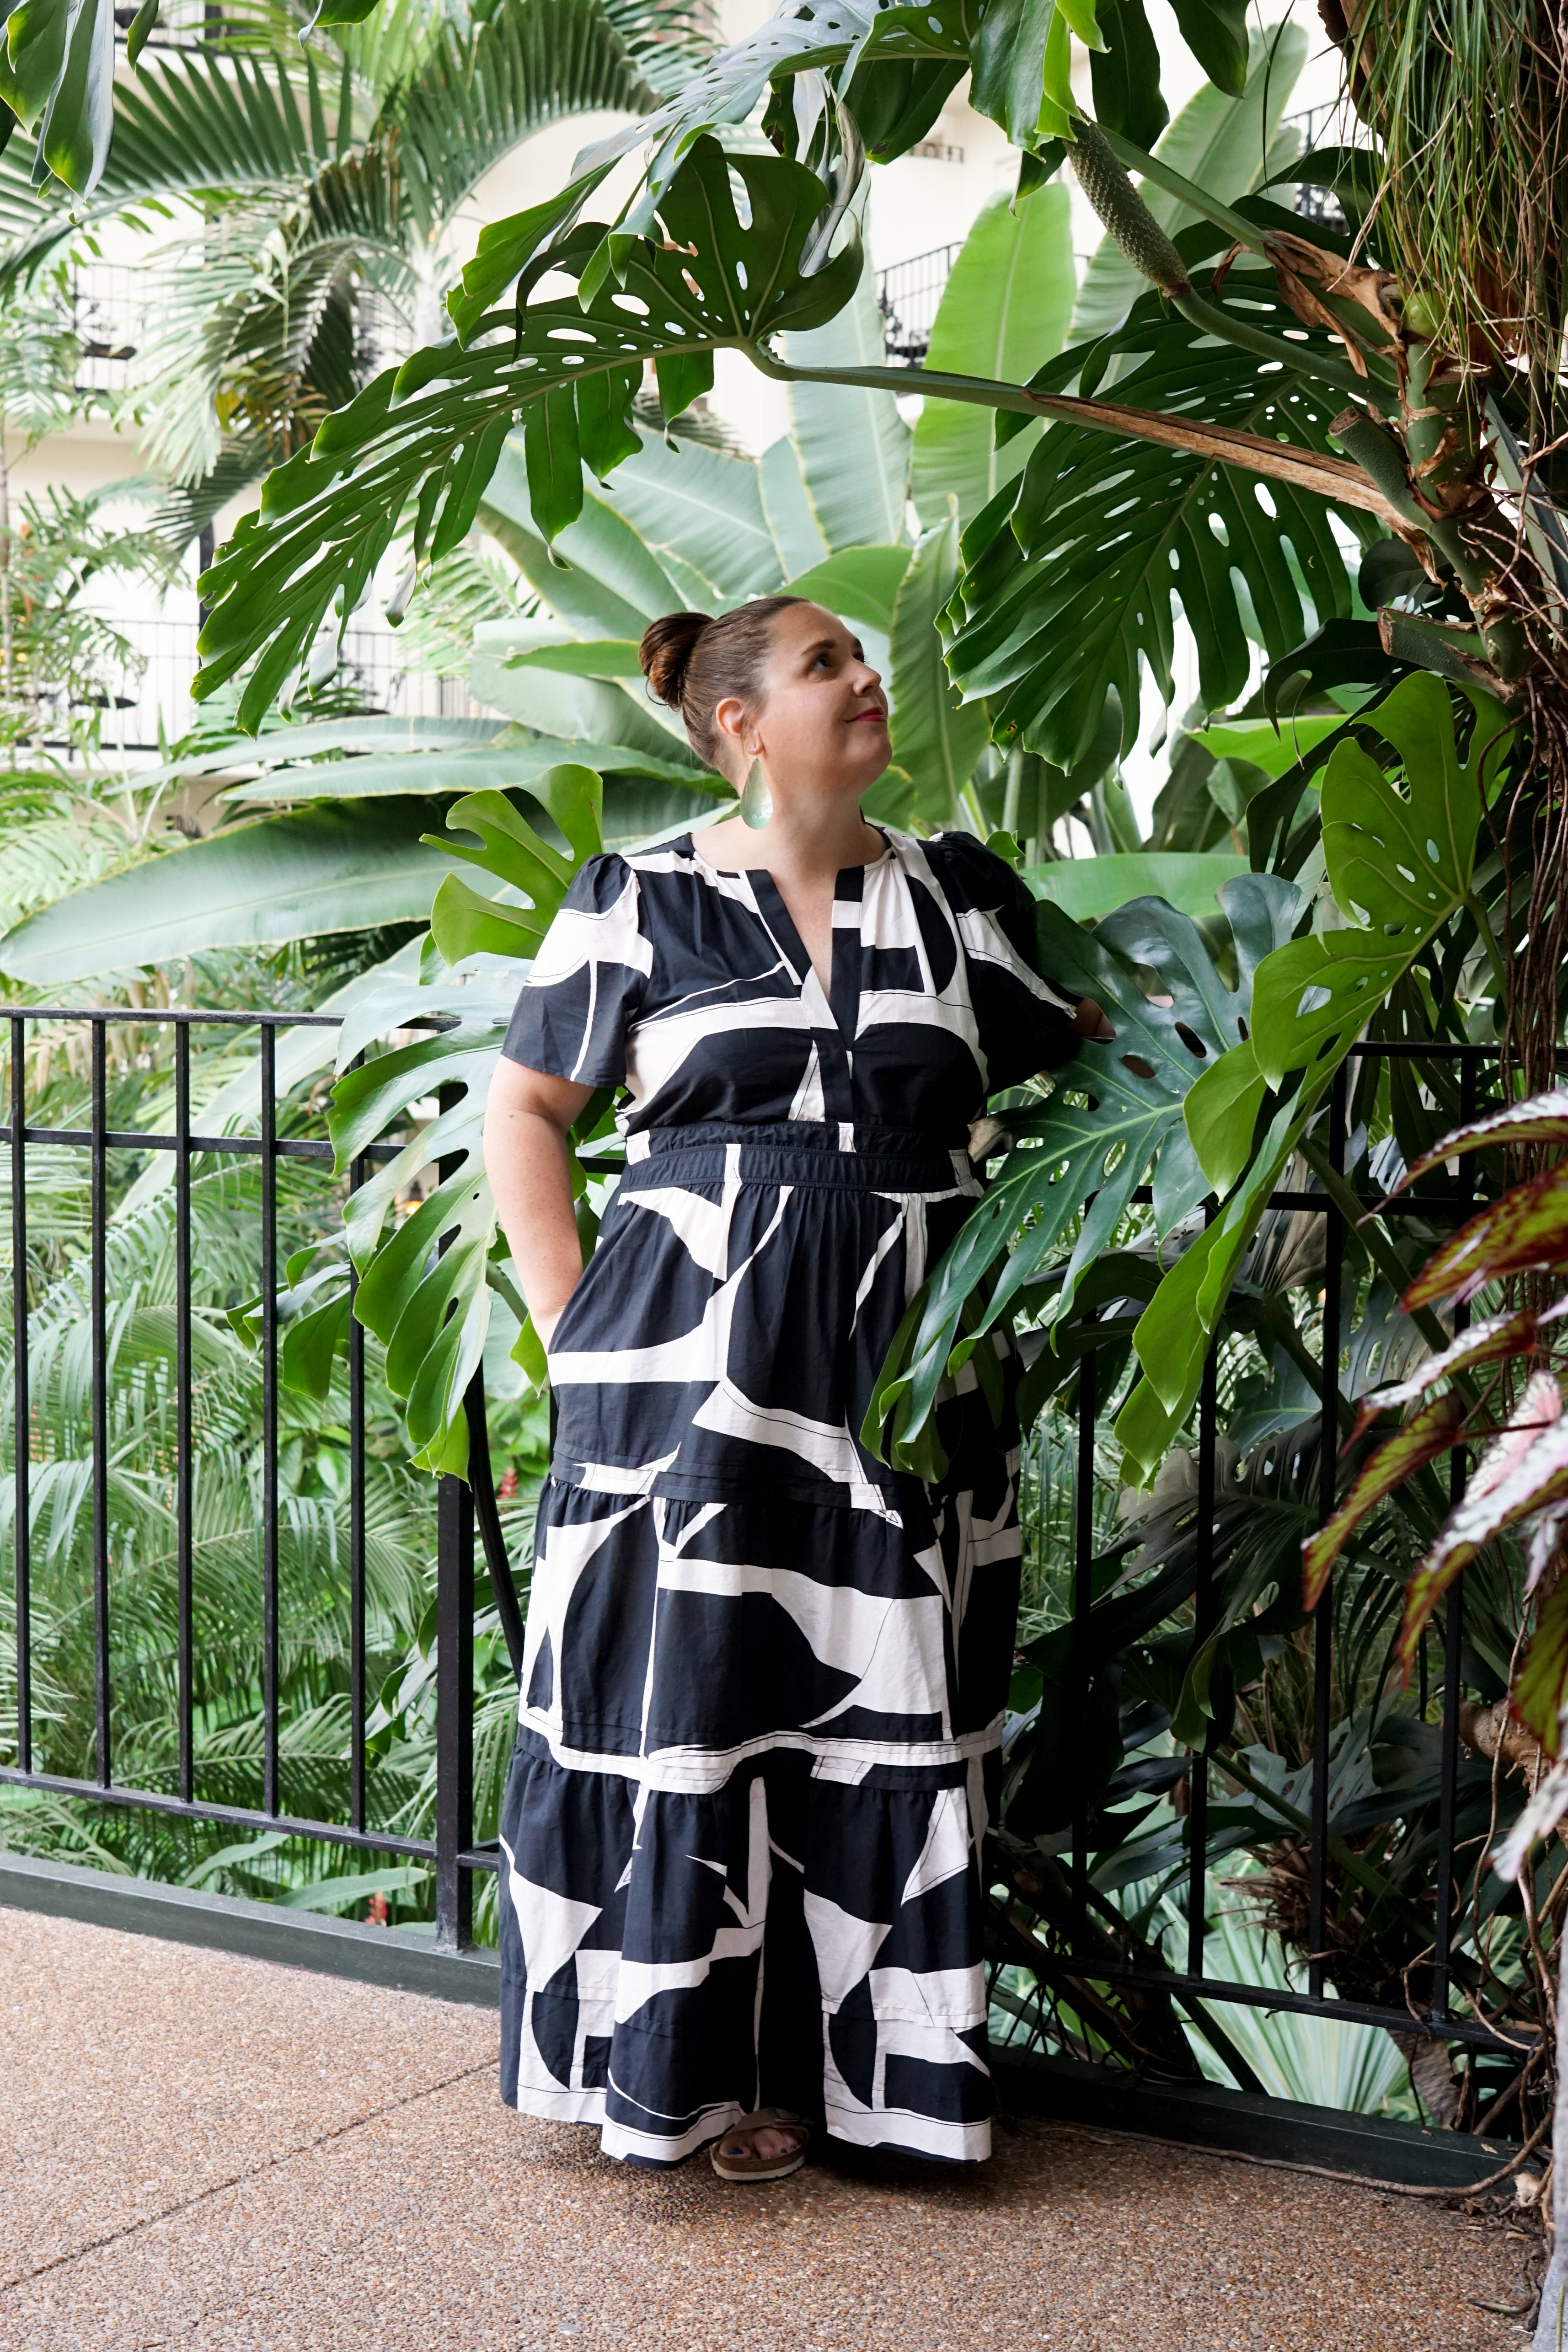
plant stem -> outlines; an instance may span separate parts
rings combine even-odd
[[[1398,519],[1381,492],[1353,462],[1237,429],[1115,403],[1034,392],[1026,387],[935,371],[883,368],[815,369],[789,366],[757,344],[739,344],[760,372],[779,382],[810,381],[887,390],[904,394],[916,387],[923,394],[1040,416],[1177,449],[1208,462],[1231,465],[1371,514],[1390,527]],[[1278,349],[1300,367],[1296,347],[1281,344]]]
[[[1509,983],[1507,970],[1487,913],[1479,901],[1473,898],[1467,898],[1465,904],[1477,924],[1490,961],[1500,1001],[1507,1004]]]
[[[1116,132],[1097,125],[1099,135],[1122,164],[1176,197],[1195,214],[1225,231],[1240,246],[1260,257],[1265,257],[1264,232],[1239,214],[1186,178],[1161,159],[1144,151]]]

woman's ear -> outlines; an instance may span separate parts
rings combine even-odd
[[[746,707],[740,697],[724,697],[714,708],[714,725],[722,752],[725,772],[736,782],[744,775],[750,762],[752,749],[747,740],[748,732]]]

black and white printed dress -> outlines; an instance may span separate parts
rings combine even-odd
[[[966,835],[887,838],[882,856],[837,877],[831,995],[826,997],[770,877],[714,869],[689,836],[638,855],[596,856],[577,876],[521,993],[503,1049],[517,1064],[591,1086],[623,1087],[627,1168],[550,1345],[558,1433],[538,1517],[517,1736],[502,1817],[502,2095],[531,2115],[601,2125],[605,2153],[648,2166],[675,2163],[762,2104],[794,2109],[839,2139],[961,2159],[988,2154],[990,2105],[977,1876],[1014,1640],[1019,1553],[1012,1450],[967,1370],[938,1411],[949,1473],[935,1486],[876,1463],[858,1442],[873,1382],[909,1299],[980,1192],[965,1147],[988,1094],[1071,1055],[1071,1004],[1035,973],[1031,902],[1011,868]]]

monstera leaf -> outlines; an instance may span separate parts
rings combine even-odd
[[[1293,886],[1269,876],[1243,876],[1223,885],[1218,895],[1235,941],[1239,986],[1228,989],[1194,923],[1156,898],[1134,901],[1085,933],[1048,903],[1037,910],[1041,966],[1070,993],[1092,995],[1105,1009],[1116,1033],[1109,1042],[1084,1044],[1042,1108],[1005,1113],[1013,1145],[992,1185],[913,1304],[878,1383],[862,1435],[889,1460],[928,1475],[935,1472],[933,1412],[942,1380],[956,1371],[1057,1251],[1088,1200],[1051,1317],[1066,1318],[1082,1277],[1111,1244],[1135,1188],[1152,1177],[1156,1221],[1163,1234],[1190,1214],[1209,1190],[1181,1121],[1183,1102],[1198,1072],[1239,1041],[1258,965],[1288,937],[1299,899]],[[1140,970],[1158,975],[1151,994],[1139,983]]]
[[[619,265],[632,241],[650,231],[689,152],[711,130],[747,121],[770,84],[800,76],[849,76],[887,65],[902,71],[921,61],[963,71],[969,60],[964,13],[957,0],[936,0],[931,7],[879,6],[867,0],[832,0],[806,13],[789,1],[747,38],[724,50],[673,100],[643,121],[628,125],[583,152],[570,185],[538,205],[486,227],[448,306],[461,337],[469,338],[486,310],[547,245],[574,223],[587,200],[622,157],[645,148],[650,159],[638,191],[612,232],[603,232],[607,257]],[[805,112],[815,127],[825,122],[820,85]],[[1053,0],[1027,0],[1049,16]],[[852,170],[841,191],[846,203],[856,175]],[[797,135],[793,109],[783,135]],[[924,135],[921,124],[907,132],[910,142]],[[819,181],[819,206],[828,189]]]
[[[647,359],[654,360],[666,415],[675,415],[711,385],[714,351],[831,317],[852,292],[862,265],[855,240],[810,278],[800,276],[801,251],[824,203],[821,184],[809,170],[783,159],[726,155],[713,139],[700,139],[661,199],[664,242],[632,241],[619,282],[601,283],[591,298],[529,302],[464,350],[434,346],[382,375],[323,426],[314,444],[267,478],[259,520],[246,517],[204,583],[211,610],[201,641],[204,662],[193,690],[205,696],[258,656],[238,709],[241,724],[254,729],[334,607],[343,625],[361,599],[417,487],[414,557],[434,561],[466,536],[514,423],[522,420],[533,519],[549,538],[570,525],[583,509],[582,462],[606,472],[637,445],[626,420]],[[586,264],[599,234],[586,228],[553,265]],[[738,215],[731,175],[744,187],[749,219]]]
[[[1273,657],[1286,654],[1306,633],[1302,584],[1321,620],[1350,612],[1353,583],[1324,499],[1290,480],[1258,478],[1218,459],[1061,421],[1049,425],[1019,480],[1005,487],[964,533],[966,572],[949,612],[948,666],[968,698],[988,697],[998,731],[1067,768],[1084,757],[1113,688],[1124,711],[1124,751],[1135,741],[1144,666],[1170,700],[1176,598],[1197,640],[1201,698],[1219,710],[1244,693],[1250,665],[1249,631]],[[1314,381],[1307,363],[1327,341],[1315,330],[1301,339],[1301,372],[1221,340],[1168,310],[1158,293],[1146,294],[1117,331],[1064,353],[1037,373],[1031,390],[1092,394],[1113,360],[1142,356],[1115,383],[1117,403],[1168,417],[1179,413],[1303,450],[1328,453],[1331,425],[1343,400]],[[1302,336],[1269,268],[1238,266],[1224,281],[1223,305],[1243,336],[1251,329]],[[1213,253],[1215,231],[1202,226],[1179,240],[1191,269]]]
[[[1323,850],[1330,886],[1346,926],[1285,943],[1257,970],[1249,1035],[1199,1077],[1186,1099],[1185,1123],[1198,1162],[1226,1205],[1162,1283],[1133,1335],[1145,1376],[1116,1423],[1132,1467],[1150,1475],[1192,1406],[1209,1340],[1268,1197],[1352,1045],[1411,964],[1457,917],[1485,929],[1485,916],[1470,889],[1477,833],[1511,746],[1500,708],[1476,693],[1468,749],[1460,754],[1448,688],[1427,674],[1403,681],[1364,721],[1387,747],[1386,768],[1351,740],[1332,753],[1322,788]],[[1296,1087],[1279,1099],[1260,1142],[1252,1141],[1269,1095],[1299,1072]]]
[[[340,1070],[329,1120],[339,1173],[350,1172],[358,1155],[422,1098],[453,1090],[438,1115],[350,1193],[347,1213],[349,1250],[359,1276],[351,1310],[385,1345],[387,1383],[402,1401],[416,1466],[463,1474],[469,1439],[461,1401],[483,1355],[492,1287],[503,1291],[529,1339],[525,1307],[491,1260],[497,1220],[480,1150],[485,1105],[505,1021],[522,977],[521,966],[486,960],[530,956],[580,865],[601,848],[601,782],[591,769],[562,764],[529,786],[566,843],[565,852],[551,847],[499,793],[475,793],[451,811],[446,852],[502,883],[502,899],[483,899],[454,875],[437,894],[432,930],[445,961],[471,968],[417,988],[403,982],[359,1006],[340,1036]],[[284,1375],[306,1386],[342,1329],[349,1284],[337,1273],[305,1317],[285,1328]],[[422,1017],[455,1023],[430,1038],[350,1066],[373,1036]],[[445,1171],[414,1211],[385,1231],[394,1205],[433,1164]],[[606,1106],[590,1105],[591,1127]]]

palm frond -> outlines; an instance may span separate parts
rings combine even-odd
[[[420,72],[389,104],[383,128],[395,138],[395,153],[414,234],[428,244],[439,240],[457,206],[489,168],[545,124],[589,110],[642,111],[654,96],[650,80],[599,0],[506,0],[466,37],[449,25],[436,39]]]
[[[113,143],[108,166],[91,198],[84,202],[57,186],[54,201],[32,188],[27,161],[15,142],[0,158],[0,285],[29,279],[71,238],[95,223],[118,215],[148,227],[175,195],[216,207],[265,194],[286,200],[300,194],[334,154],[329,121],[337,110],[338,90],[325,85],[312,52],[304,50],[298,64],[277,56],[233,56],[204,49],[179,51],[136,79],[116,84]]]
[[[694,79],[721,46],[724,37],[721,11],[712,0],[603,0],[604,13],[622,37],[649,85],[662,98],[674,96]]]

